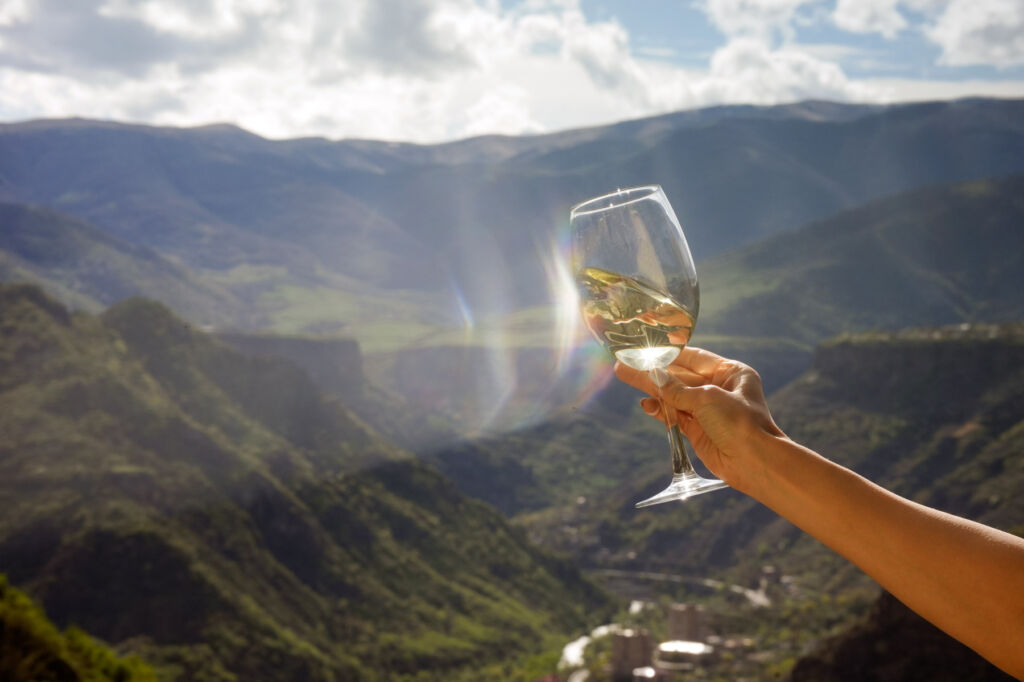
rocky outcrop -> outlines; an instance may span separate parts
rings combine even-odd
[[[1007,682],[1014,678],[999,670],[969,648],[953,639],[917,615],[888,593],[883,593],[863,620],[843,633],[827,641],[811,654],[797,662],[790,674],[790,682]]]

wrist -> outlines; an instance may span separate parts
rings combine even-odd
[[[795,464],[792,460],[802,448],[783,433],[771,433],[765,430],[759,429],[747,441],[747,450],[738,479],[732,487],[763,503],[768,504],[772,496],[787,487],[782,475],[785,469]]]

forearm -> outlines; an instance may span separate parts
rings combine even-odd
[[[1015,676],[1024,677],[1024,541],[1009,534],[919,505],[889,492],[788,439],[766,435],[758,443],[758,456],[746,492],[854,563],[913,610]]]

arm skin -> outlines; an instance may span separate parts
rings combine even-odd
[[[773,421],[766,404],[759,376],[748,366],[693,347],[684,349],[666,376],[657,377],[661,390],[647,374],[617,363],[618,378],[675,406],[681,430],[690,439],[699,457],[716,476],[762,503],[858,566],[907,606],[1008,673],[1024,680],[1024,540],[1005,532],[920,505],[892,493],[787,438]],[[661,413],[657,398],[642,400],[642,408],[653,417]]]

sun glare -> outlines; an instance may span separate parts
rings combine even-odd
[[[567,244],[560,244],[556,239],[546,249],[543,260],[552,304],[552,317],[554,324],[555,371],[559,376],[566,370],[574,351],[579,345],[581,328],[578,296],[569,261]]]
[[[666,367],[679,355],[680,349],[673,346],[656,346],[651,347],[622,350],[616,353],[617,358],[629,366],[642,371],[649,371]]]

